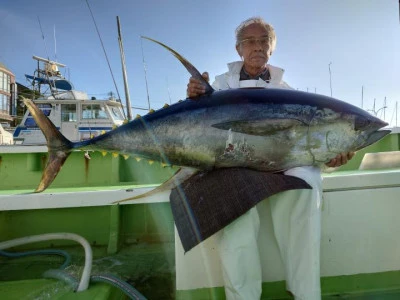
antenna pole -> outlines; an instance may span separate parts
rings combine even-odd
[[[331,73],[331,68],[330,67],[332,63],[331,61],[328,65],[330,77],[330,94],[332,98],[332,79],[331,76],[332,78]]]
[[[132,120],[132,109],[130,99],[129,89],[128,84],[126,68],[125,57],[123,46],[122,36],[119,17],[118,15],[117,17],[118,37],[120,52],[122,66],[122,70],[124,83],[125,94],[126,100],[127,114],[127,118],[128,120]]]
[[[148,87],[147,74],[147,70],[145,61],[144,56],[143,48],[142,37],[141,39],[141,45],[142,57],[143,65],[145,76],[146,90],[147,94],[148,106],[149,111],[150,109],[150,101]]]
[[[55,24],[54,26],[54,47],[55,57],[55,61],[57,61],[56,46],[56,33]]]
[[[362,85],[361,98],[361,108],[363,108],[363,87]]]
[[[167,88],[169,99],[170,105],[171,103],[171,98],[169,86],[168,79],[168,77],[166,77]]]
[[[387,101],[386,103],[386,95],[384,99],[383,114],[383,120],[385,120],[385,116],[386,106]]]
[[[42,38],[44,42],[45,46],[45,51],[48,59],[50,59],[48,54],[47,47],[44,34],[42,28],[39,16],[38,15],[38,20],[40,28],[42,34]]]
[[[97,24],[95,20],[94,16],[90,7],[88,0],[86,0],[87,5],[91,15],[93,22],[99,38],[104,54],[109,68],[114,85],[119,99],[120,99],[120,96],[118,88],[113,74],[109,60],[103,43],[100,33],[98,29]]]
[[[374,98],[373,110],[375,114],[376,117],[377,115],[377,111],[375,110],[376,98]]]

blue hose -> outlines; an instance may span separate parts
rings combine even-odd
[[[93,275],[89,278],[91,278],[91,282],[105,282],[110,284],[118,288],[124,292],[130,299],[142,300],[146,300],[148,298],[146,298],[138,291],[132,286],[126,282],[119,278],[113,275],[109,274],[101,274],[97,275]]]
[[[79,280],[74,277],[63,270],[70,264],[71,259],[70,255],[66,251],[60,250],[40,250],[21,252],[14,253],[0,250],[0,256],[12,258],[17,258],[35,255],[56,255],[63,256],[65,259],[64,263],[59,269],[55,270],[48,270],[42,275],[46,278],[52,278],[64,281],[71,286],[75,291],[79,284]],[[110,284],[119,289],[127,295],[130,299],[141,300],[147,300],[143,295],[132,286],[126,282],[119,278],[113,275],[109,274],[100,274],[98,275],[93,275],[89,278],[91,282],[104,282]]]
[[[70,285],[73,290],[76,291],[76,290],[79,285],[79,280],[73,276],[67,273],[66,271],[58,269],[52,269],[48,270],[43,273],[43,277],[46,278],[57,279],[63,281],[69,285]]]
[[[2,256],[12,258],[17,258],[35,255],[57,255],[62,256],[66,259],[65,260],[63,264],[60,268],[60,269],[64,269],[69,265],[71,261],[71,257],[70,256],[66,251],[60,250],[40,250],[21,252],[16,252],[16,253],[0,250],[0,256]]]
[[[126,295],[131,299],[138,300],[148,300],[143,295],[132,286],[126,282],[119,278],[113,275],[109,274],[100,274],[98,275],[92,275],[90,278],[90,282],[102,282],[110,284],[119,289]],[[48,270],[42,275],[46,278],[51,278],[60,280],[65,282],[69,285],[75,290],[79,283],[78,279],[68,274],[65,270],[61,270],[57,269],[58,270]]]

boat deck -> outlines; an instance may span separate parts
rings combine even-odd
[[[175,282],[174,243],[156,243],[152,244],[142,243],[123,247],[117,254],[109,255],[105,247],[92,247],[94,257],[93,262],[92,275],[109,273],[116,275],[130,284],[148,299],[175,299]],[[57,299],[71,295],[71,288],[61,281],[50,279],[43,279],[42,274],[49,269],[58,269],[63,263],[65,258],[55,255],[39,255],[20,258],[5,258],[0,256],[0,299]],[[77,277],[81,270],[79,266],[84,265],[83,249],[79,247],[56,247],[67,251],[71,256],[71,264],[64,270]],[[90,284],[88,293],[94,285]],[[9,288],[17,286],[19,288]]]
[[[139,291],[148,299],[198,299],[223,299],[223,288],[219,287],[214,289],[212,293],[199,294],[195,297],[185,298],[184,294],[175,295],[175,260],[173,243],[158,243],[150,244],[142,243],[123,247],[117,254],[108,255],[105,247],[93,247],[94,260],[92,274],[111,273],[115,274],[129,283]],[[72,293],[71,289],[63,282],[51,279],[41,279],[45,270],[57,268],[63,263],[64,259],[59,256],[43,255],[12,259],[0,257],[0,299],[92,299],[89,292],[99,290],[99,284],[91,284],[88,290],[77,294]],[[337,282],[341,280],[329,278],[321,278],[323,300],[347,299],[352,300],[389,300],[400,299],[400,288],[380,290],[367,290],[354,293],[338,293],[333,290],[338,288]],[[264,282],[262,299],[294,299],[285,292],[284,281],[266,284]],[[71,265],[65,269],[71,274],[78,274],[80,270],[79,266],[83,265],[82,247],[68,247],[64,249],[72,256]],[[394,281],[400,277],[396,271],[384,276],[383,280]],[[367,286],[370,279],[365,276],[359,283]],[[114,293],[107,299],[128,299],[121,295],[117,298]],[[346,279],[346,284],[351,284],[357,281],[351,282]],[[335,288],[331,286],[336,281]]]

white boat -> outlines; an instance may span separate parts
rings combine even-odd
[[[125,118],[122,104],[112,97],[106,100],[90,99],[86,92],[74,90],[72,83],[63,77],[58,68],[66,65],[36,56],[32,56],[38,63],[38,67],[33,76],[31,75],[25,75],[27,79],[32,82],[33,90],[42,96],[33,100],[56,126],[61,132],[66,137],[72,141],[78,141],[88,139],[94,137],[111,130],[124,122]],[[16,128],[14,132],[14,144],[32,145],[45,144],[45,140],[44,136],[28,110],[24,116],[21,122]],[[44,86],[46,88],[45,92],[42,92]]]

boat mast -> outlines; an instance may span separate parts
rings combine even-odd
[[[122,35],[120,25],[119,16],[117,16],[118,37],[121,59],[122,69],[124,84],[127,112],[127,118],[128,120],[132,120],[132,109],[130,99],[129,89],[128,85],[126,67],[124,51],[123,46]]]

